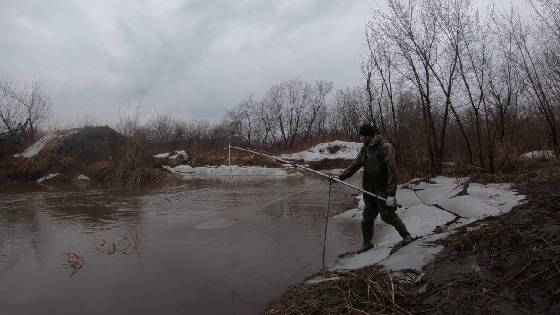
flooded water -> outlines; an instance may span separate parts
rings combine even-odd
[[[69,313],[92,314],[198,314],[202,313],[235,314],[257,313],[290,285],[299,282],[321,268],[325,210],[327,203],[328,183],[308,177],[291,177],[275,178],[236,178],[234,182],[218,179],[191,180],[179,186],[150,190],[95,189],[73,186],[20,185],[0,188],[0,314],[62,314]],[[359,245],[361,238],[357,224],[329,221],[326,261],[331,263],[337,255]],[[332,212],[351,207],[354,202],[348,190],[337,186],[333,191]],[[72,275],[73,269],[66,265],[64,253],[73,253],[84,258],[82,268]]]

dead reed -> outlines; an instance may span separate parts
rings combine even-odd
[[[330,314],[368,314],[373,313],[396,314],[410,314],[406,307],[402,307],[400,303],[406,301],[412,292],[410,289],[414,282],[406,271],[396,277],[387,269],[377,266],[372,266],[346,273],[324,273],[323,277],[336,279],[313,284],[293,286],[278,300],[269,305],[263,314],[309,314],[313,313]]]
[[[70,275],[71,278],[74,275],[82,268],[85,263],[85,261],[84,257],[79,256],[73,252],[62,253],[63,257],[64,255],[65,263],[62,265],[65,265],[72,269],[72,273]]]
[[[137,232],[133,235],[124,234],[119,240],[113,242],[109,242],[103,239],[94,239],[94,247],[98,252],[110,255],[117,253],[120,253],[126,255],[133,255],[139,258],[141,257],[138,251],[138,243],[139,233]]]

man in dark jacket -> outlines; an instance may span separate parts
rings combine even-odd
[[[350,177],[363,166],[363,189],[381,197],[386,198],[386,202],[365,194],[364,199],[365,207],[363,211],[363,218],[361,223],[363,238],[363,244],[358,253],[364,252],[373,247],[372,241],[374,226],[374,221],[379,213],[383,221],[395,227],[395,228],[403,239],[400,245],[405,245],[409,243],[413,240],[405,225],[396,213],[396,203],[395,196],[397,188],[397,171],[394,148],[391,144],[378,133],[377,128],[368,124],[364,124],[359,128],[360,141],[364,144],[354,162],[339,175],[339,179],[343,180]]]

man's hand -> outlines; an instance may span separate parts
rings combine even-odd
[[[395,197],[390,196],[386,198],[386,205],[390,207],[397,207],[397,202]]]

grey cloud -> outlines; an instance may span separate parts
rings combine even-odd
[[[93,114],[102,122],[114,118],[118,111],[118,105],[124,104],[132,97],[143,97],[144,106],[157,112],[177,115],[185,118],[220,119],[225,109],[238,103],[242,98],[251,94],[258,95],[278,81],[294,77],[310,80],[321,79],[333,80],[337,86],[356,84],[360,81],[359,64],[363,46],[363,26],[367,21],[370,2],[354,0],[264,1],[260,0],[240,1],[197,0],[180,3],[166,11],[161,9],[157,1],[73,1],[3,1],[0,5],[0,58],[11,61],[0,63],[0,73],[8,79],[22,80],[37,79],[42,81],[51,94],[60,117],[72,119],[81,114]]]

